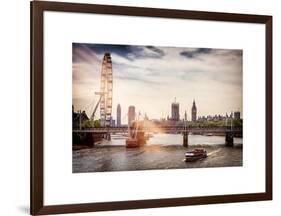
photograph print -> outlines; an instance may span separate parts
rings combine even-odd
[[[238,49],[178,47],[82,43],[72,43],[72,173],[96,172],[177,169],[223,167],[232,167],[243,166],[243,68],[243,50]]]

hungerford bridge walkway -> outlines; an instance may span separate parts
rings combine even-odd
[[[228,146],[233,146],[233,137],[242,137],[242,127],[234,126],[233,127],[229,126],[200,126],[202,127],[194,126],[176,126],[172,125],[170,126],[154,126],[144,127],[138,128],[138,132],[151,133],[166,133],[183,134],[183,146],[188,146],[188,135],[191,134],[215,135],[225,135],[225,144]],[[82,134],[94,137],[95,134],[105,134],[106,138],[110,139],[110,134],[119,133],[126,133],[131,134],[130,131],[134,131],[136,129],[133,127],[122,126],[118,127],[103,127],[97,128],[77,129],[73,129],[73,134]]]

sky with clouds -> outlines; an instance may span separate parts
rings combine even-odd
[[[121,105],[122,115],[122,124],[127,122],[126,114],[130,105],[134,105],[142,114],[146,113],[149,118],[154,119],[164,118],[171,115],[171,103],[176,100],[180,105],[180,117],[184,119],[184,112],[187,111],[189,120],[191,117],[191,107],[194,98],[196,102],[198,116],[211,115],[228,113],[239,110],[242,115],[242,86],[243,54],[242,50],[222,49],[167,47],[94,44],[73,43],[73,63],[72,67],[73,71],[73,103],[75,110],[85,110],[89,116],[98,100],[94,93],[98,91],[100,87],[101,65],[105,51],[111,54],[113,70],[113,118],[116,119],[116,110],[118,103]]]

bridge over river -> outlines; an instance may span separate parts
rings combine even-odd
[[[242,137],[242,131],[243,133],[242,127],[232,126],[234,127],[228,126],[200,126],[202,127],[194,126],[184,126],[167,125],[163,126],[152,126],[146,127],[144,126],[137,128],[137,133],[143,136],[147,136],[151,133],[160,133],[183,134],[183,146],[188,147],[188,134],[198,134],[210,136],[215,135],[225,135],[225,144],[228,146],[233,146],[233,137]],[[110,134],[122,133],[127,134],[132,138],[135,130],[136,132],[136,127],[120,126],[122,127],[103,127],[95,128],[77,129],[73,129],[73,136],[85,137],[86,141],[94,144],[96,138],[99,137],[110,139]],[[143,137],[139,139],[144,139]]]
[[[147,132],[151,132],[158,133],[156,132],[167,133],[182,133],[187,132],[191,133],[204,134],[220,134],[230,132],[237,134],[242,136],[242,127],[219,126],[215,127],[206,126],[204,127],[195,127],[175,126],[156,126],[152,127],[143,127],[137,130]],[[78,129],[74,129],[73,132],[80,133],[80,132],[89,133],[126,133],[130,130],[131,131],[135,129],[134,127],[120,126],[122,127],[102,127],[96,128]]]

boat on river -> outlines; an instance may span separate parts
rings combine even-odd
[[[206,158],[207,156],[207,151],[205,149],[199,148],[201,149],[197,148],[191,151],[186,152],[185,155],[185,161],[188,162],[192,162],[196,161],[200,159]]]
[[[126,140],[126,148],[135,148],[140,146],[138,140],[135,138],[129,138],[127,139]]]

